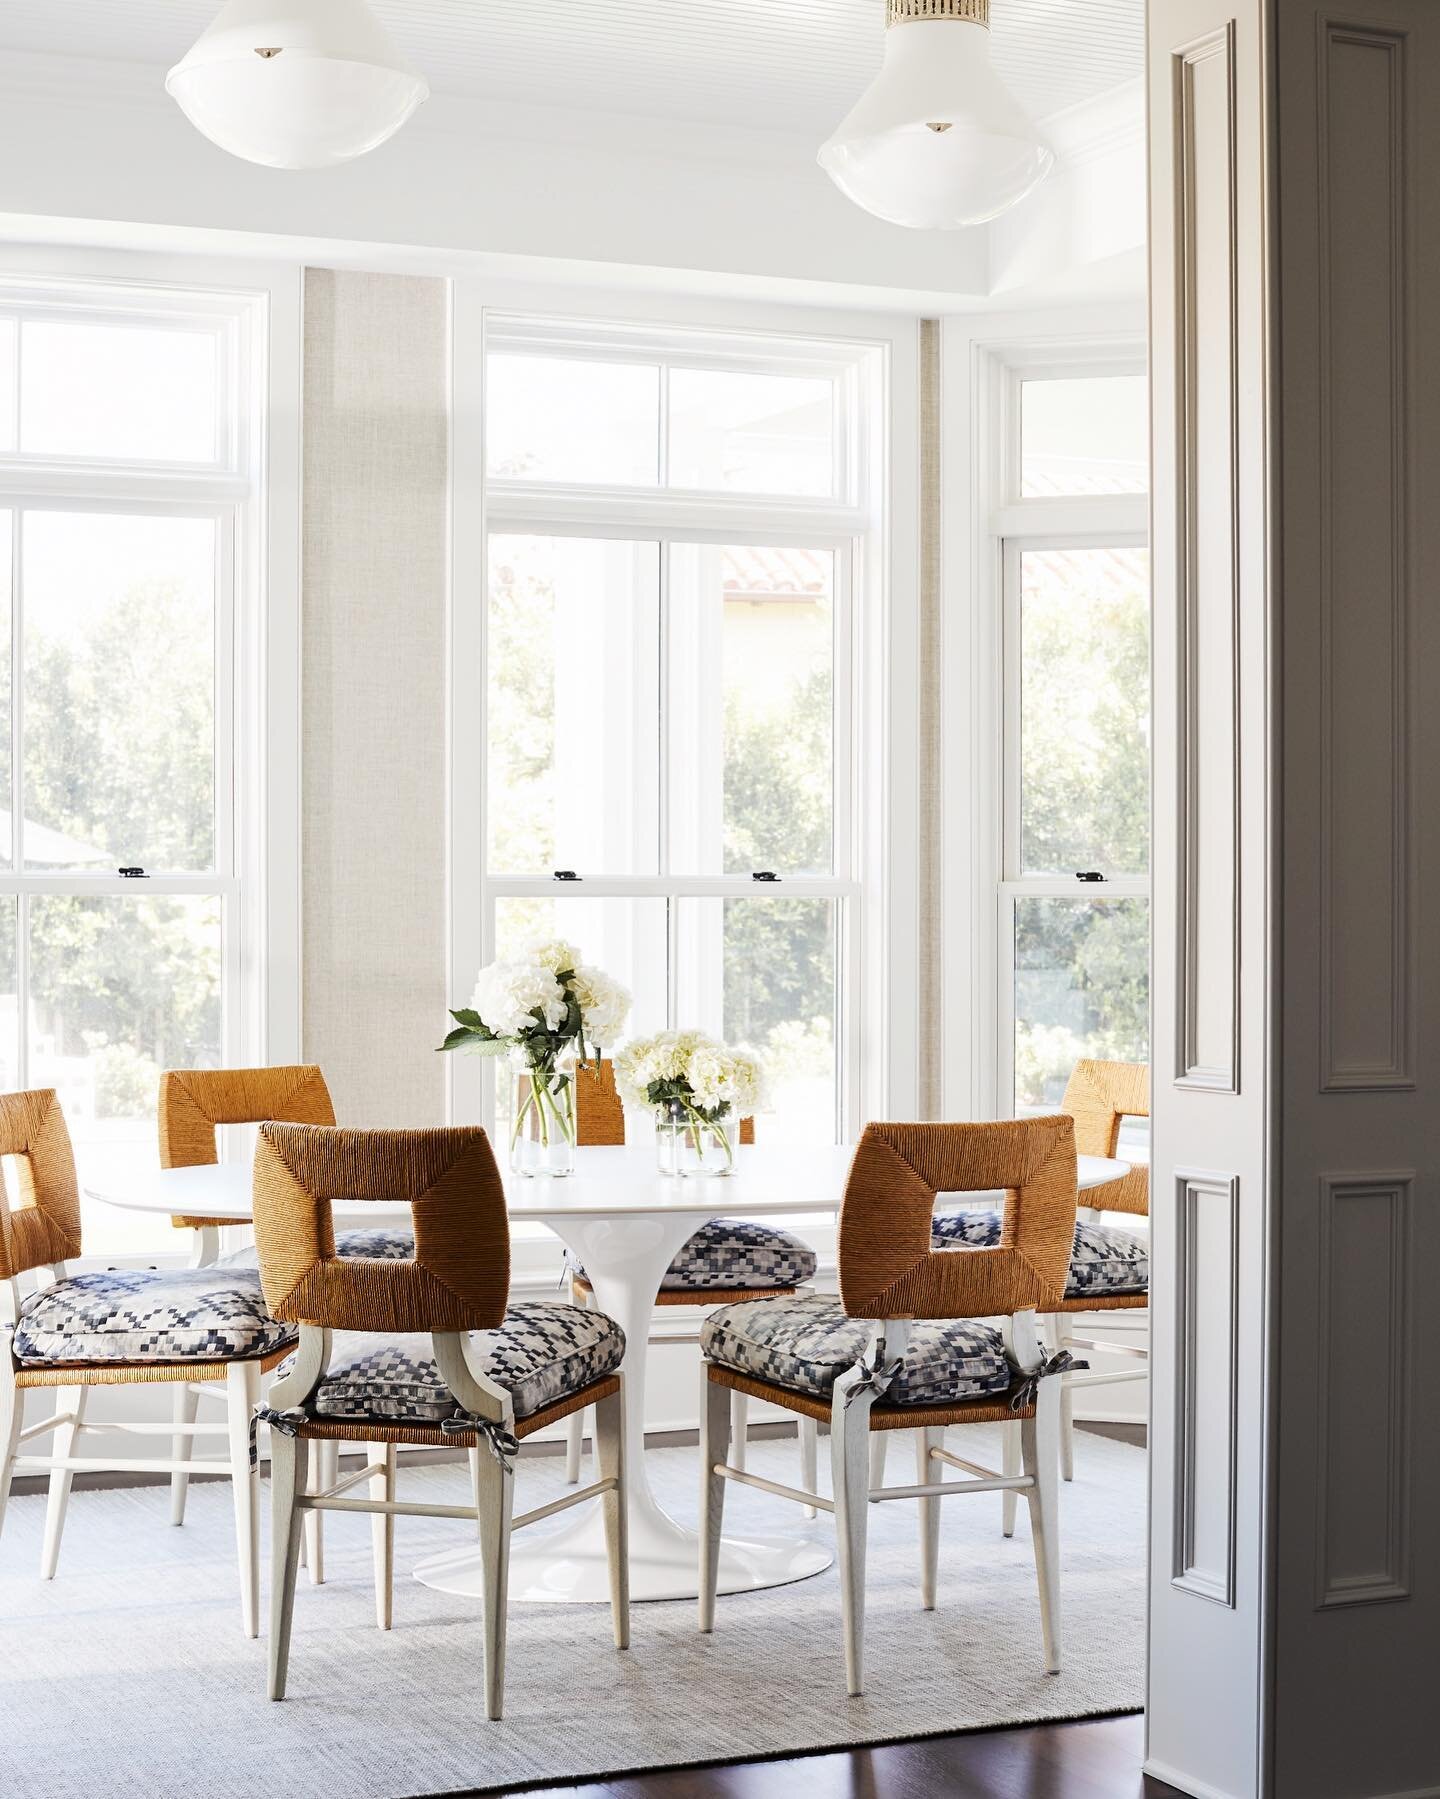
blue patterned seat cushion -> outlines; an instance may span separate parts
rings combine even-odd
[[[864,1356],[871,1338],[871,1323],[846,1316],[837,1297],[805,1293],[791,1298],[737,1302],[714,1311],[701,1327],[701,1349],[707,1359],[732,1370],[795,1391],[828,1397],[836,1379]],[[918,1321],[914,1326],[902,1370],[886,1392],[883,1403],[898,1405],[940,1404],[1005,1393],[1014,1376],[999,1329],[978,1319]]]
[[[620,1327],[599,1311],[555,1301],[527,1301],[511,1306],[499,1329],[471,1333],[487,1375],[511,1393],[516,1419],[524,1418],[614,1372],[623,1358],[626,1343]],[[435,1363],[430,1334],[336,1333],[328,1373],[318,1389],[311,1409],[319,1417],[437,1425],[459,1410]]]
[[[396,1224],[343,1230],[336,1233],[336,1249],[339,1257],[393,1260],[407,1260],[414,1254],[414,1231]],[[257,1268],[257,1251],[252,1243],[219,1259],[217,1266]]]
[[[1066,1290],[1066,1298],[1120,1294],[1143,1294],[1148,1292],[1148,1244],[1146,1238],[1135,1233],[1078,1219]],[[995,1210],[973,1210],[937,1215],[932,1224],[932,1246],[938,1249],[983,1248],[999,1244],[1003,1214]]]
[[[803,1240],[783,1229],[754,1220],[721,1219],[711,1220],[692,1235],[679,1250],[661,1283],[661,1291],[703,1291],[717,1289],[765,1289],[801,1286],[816,1275],[817,1255]],[[585,1270],[567,1248],[566,1269],[583,1279]]]
[[[63,1279],[25,1298],[13,1338],[13,1351],[20,1363],[164,1363],[257,1358],[294,1341],[295,1329],[268,1316],[258,1276],[251,1269],[210,1267],[201,1269],[97,1271]]]

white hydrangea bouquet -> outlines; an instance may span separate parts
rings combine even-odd
[[[631,1042],[615,1057],[616,1084],[622,1098],[634,1105],[651,1109],[656,1116],[658,1162],[663,1173],[690,1174],[731,1174],[739,1121],[767,1107],[764,1068],[750,1051],[731,1048],[699,1031],[663,1032]]]
[[[628,990],[604,972],[583,962],[577,947],[561,940],[534,940],[512,958],[495,961],[479,971],[470,1007],[451,1010],[456,1024],[439,1049],[500,1057],[509,1076],[510,1162],[516,1173],[566,1175],[573,1171],[576,1132],[575,1077],[577,1064],[599,1059],[602,1045],[612,1045],[623,1029],[632,1002]]]

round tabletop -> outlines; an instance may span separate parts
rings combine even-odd
[[[579,1147],[575,1172],[567,1177],[524,1177],[503,1171],[509,1216],[516,1220],[637,1214],[716,1216],[718,1200],[725,1215],[827,1213],[839,1210],[853,1153],[851,1146],[748,1145],[738,1150],[734,1175],[680,1178],[658,1174],[653,1143],[621,1147]],[[253,1176],[247,1162],[199,1165],[145,1173],[119,1173],[87,1181],[85,1191],[93,1199],[134,1211],[251,1221]],[[1077,1158],[1077,1181],[1082,1191],[1122,1177],[1131,1166],[1125,1161],[1082,1155]],[[333,1207],[335,1217],[377,1219],[400,1208],[379,1202],[336,1202]],[[959,1194],[972,1204],[1001,1199],[1000,1193]]]

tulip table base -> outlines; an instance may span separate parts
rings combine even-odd
[[[577,1216],[565,1211],[543,1219],[576,1252],[593,1286],[595,1306],[616,1321],[625,1333],[625,1456],[629,1494],[629,1557],[631,1598],[637,1601],[695,1598],[698,1591],[699,1536],[670,1518],[657,1504],[646,1475],[643,1428],[648,1340],[656,1293],[676,1251],[708,1218],[723,1216],[725,1181],[686,1183],[686,1204],[673,1212]],[[572,1522],[544,1536],[522,1531],[512,1539],[508,1590],[511,1600],[608,1604],[609,1590],[600,1502],[577,1509]],[[794,1533],[728,1535],[722,1539],[719,1590],[724,1593],[750,1591],[808,1578],[825,1570],[834,1558],[831,1544],[810,1534],[800,1507],[793,1507]],[[428,1559],[415,1569],[415,1578],[431,1588],[479,1599],[481,1592],[478,1552],[466,1548]],[[698,1206],[700,1186],[719,1190],[712,1209]],[[525,1510],[524,1495],[516,1495],[516,1511]],[[698,1462],[694,1475],[697,1499],[700,1486]]]

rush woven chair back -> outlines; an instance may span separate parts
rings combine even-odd
[[[655,1301],[667,1307],[728,1303],[735,1300],[789,1295],[812,1277],[817,1263],[812,1250],[793,1234],[759,1220],[716,1220],[705,1227],[680,1250]],[[622,1148],[626,1142],[625,1115],[609,1058],[583,1066],[576,1076],[577,1144]],[[752,1275],[746,1285],[724,1286],[709,1267],[719,1255],[736,1254],[736,1246],[758,1264],[763,1257],[786,1271],[787,1279],[768,1286]],[[569,1422],[566,1441],[566,1478],[573,1486],[580,1478],[585,1428],[584,1414],[576,1414]],[[748,1435],[748,1399],[738,1392],[732,1397],[732,1427],[737,1463],[743,1466]],[[818,1451],[814,1421],[802,1420],[799,1427],[802,1477],[814,1482]],[[570,1267],[570,1293],[576,1304],[590,1304],[594,1291],[581,1269]],[[755,1118],[740,1119],[738,1139],[743,1147],[755,1143]],[[664,1335],[665,1343],[698,1342],[698,1332],[692,1336]]]
[[[239,1069],[169,1070],[161,1073],[158,1112],[161,1167],[166,1168],[215,1164],[218,1160],[216,1130],[219,1125],[258,1123],[272,1119],[298,1123],[335,1124],[335,1115],[328,1089],[318,1065],[293,1065]],[[172,1215],[172,1226],[201,1232],[196,1248],[197,1266],[214,1260],[219,1249],[218,1229],[234,1221],[202,1216]]]
[[[1120,1359],[1118,1367],[1067,1373],[1062,1384],[1060,1451],[1062,1478],[1074,1479],[1074,1394],[1080,1388],[1122,1385],[1148,1379],[1148,1343],[1077,1333],[1070,1328],[1066,1314],[1148,1309],[1148,1243],[1142,1234],[1098,1222],[1101,1211],[1148,1216],[1150,1193],[1148,1164],[1134,1163],[1123,1177],[1085,1191],[1067,1292],[1044,1324],[1053,1350],[1081,1350]],[[1147,1065],[1088,1059],[1078,1061],[1066,1087],[1062,1108],[1075,1119],[1077,1149],[1082,1153],[1117,1158],[1121,1125],[1125,1117],[1150,1117],[1150,1073]],[[1015,1502],[1007,1497],[1004,1515],[1005,1535],[1013,1531]]]
[[[68,1130],[54,1090],[0,1095],[0,1153],[17,1159],[18,1197],[12,1205],[0,1185],[0,1328],[0,1390],[0,1524],[13,1474],[47,1472],[49,1489],[40,1574],[49,1580],[57,1571],[78,1438],[86,1430],[127,1431],[154,1427],[114,1420],[96,1428],[85,1421],[86,1400],[92,1387],[163,1384],[184,1395],[208,1386],[227,1402],[224,1423],[197,1425],[192,1402],[176,1427],[179,1448],[169,1460],[86,1458],[95,1471],[152,1471],[178,1477],[191,1469],[228,1476],[233,1483],[244,1629],[258,1635],[259,1549],[256,1484],[248,1453],[248,1424],[263,1373],[288,1354],[292,1335],[266,1313],[256,1272],[243,1269],[104,1269],[70,1277],[64,1263],[82,1250],[80,1202]],[[23,1423],[28,1396],[47,1387],[56,1393],[53,1412],[27,1427]],[[196,1462],[192,1452],[195,1437],[215,1433],[227,1440],[226,1456]],[[19,1454],[21,1440],[52,1436],[51,1454]],[[46,1277],[22,1295],[20,1276],[42,1271]]]
[[[512,1518],[513,1458],[520,1439],[590,1403],[597,1407],[600,1478],[565,1501],[605,1500],[616,1646],[629,1642],[619,1362],[624,1342],[610,1321],[565,1305],[525,1308],[524,1339],[507,1307],[511,1257],[504,1190],[487,1135],[478,1127],[401,1131],[365,1131],[267,1122],[261,1126],[255,1160],[254,1219],[261,1278],[272,1313],[300,1328],[296,1356],[258,1415],[271,1425],[273,1582],[269,1688],[272,1699],[284,1697],[302,1521],[306,1511],[349,1510],[373,1514],[378,1621],[389,1626],[395,1516],[438,1514],[434,1505],[406,1505],[394,1499],[397,1444],[469,1448],[475,1503],[437,1511],[478,1524],[483,1570],[487,1713],[497,1719],[502,1709],[509,1535],[534,1517]],[[331,1205],[337,1200],[410,1205],[414,1252],[408,1259],[345,1257],[337,1253]],[[382,1444],[385,1459],[340,1486],[371,1482],[367,1500],[305,1491],[309,1445],[335,1439]],[[335,1332],[373,1333],[380,1355],[409,1353],[405,1383],[429,1395],[423,1409],[392,1408],[370,1350],[337,1355]],[[537,1312],[580,1319],[594,1337],[609,1327],[603,1355],[577,1353],[574,1330],[547,1346]],[[399,1339],[418,1332],[429,1344],[405,1353]],[[518,1414],[516,1393],[533,1397]]]
[[[13,1205],[0,1192],[0,1281],[8,1281],[42,1266],[56,1266],[81,1252],[81,1210],[70,1136],[54,1089],[0,1095],[0,1156],[15,1157],[17,1197]]]
[[[847,1683],[852,1695],[863,1691],[864,1573],[868,1500],[916,1499],[921,1512],[922,1604],[935,1606],[941,1498],[957,1493],[1016,1492],[1030,1504],[1046,1669],[1058,1670],[1060,1654],[1057,1491],[1058,1381],[1041,1348],[1035,1315],[1063,1294],[1076,1210],[1076,1155],[1072,1120],[1059,1116],[995,1123],[868,1124],[857,1146],[842,1206],[838,1247],[840,1299],[814,1294],[763,1306],[732,1305],[713,1315],[703,1328],[701,1630],[713,1629],[725,1484],[735,1480],[835,1514],[841,1576]],[[760,1480],[729,1461],[729,1393],[734,1390],[830,1424],[834,1500]],[[1001,1240],[992,1247],[961,1252],[931,1247],[931,1217],[938,1192],[1004,1190]],[[948,1453],[942,1435],[948,1425],[1015,1420],[1022,1426],[1023,1472],[1000,1473]],[[870,1432],[915,1430],[918,1479],[913,1486],[872,1490],[867,1468]],[[936,1480],[937,1463],[960,1468],[970,1479]]]
[[[1147,1065],[1091,1059],[1078,1060],[1066,1087],[1061,1109],[1074,1119],[1077,1153],[1113,1158],[1118,1156],[1120,1128],[1125,1117],[1150,1117],[1150,1073]],[[1087,1209],[1149,1215],[1149,1172],[1146,1164],[1133,1165],[1124,1177],[1087,1191],[1084,1202]]]
[[[607,1057],[581,1065],[576,1075],[576,1144],[607,1147],[622,1147],[627,1143],[624,1108],[615,1083],[613,1062]],[[753,1116],[742,1119],[739,1126],[739,1140],[743,1146],[755,1142],[755,1121]]]

